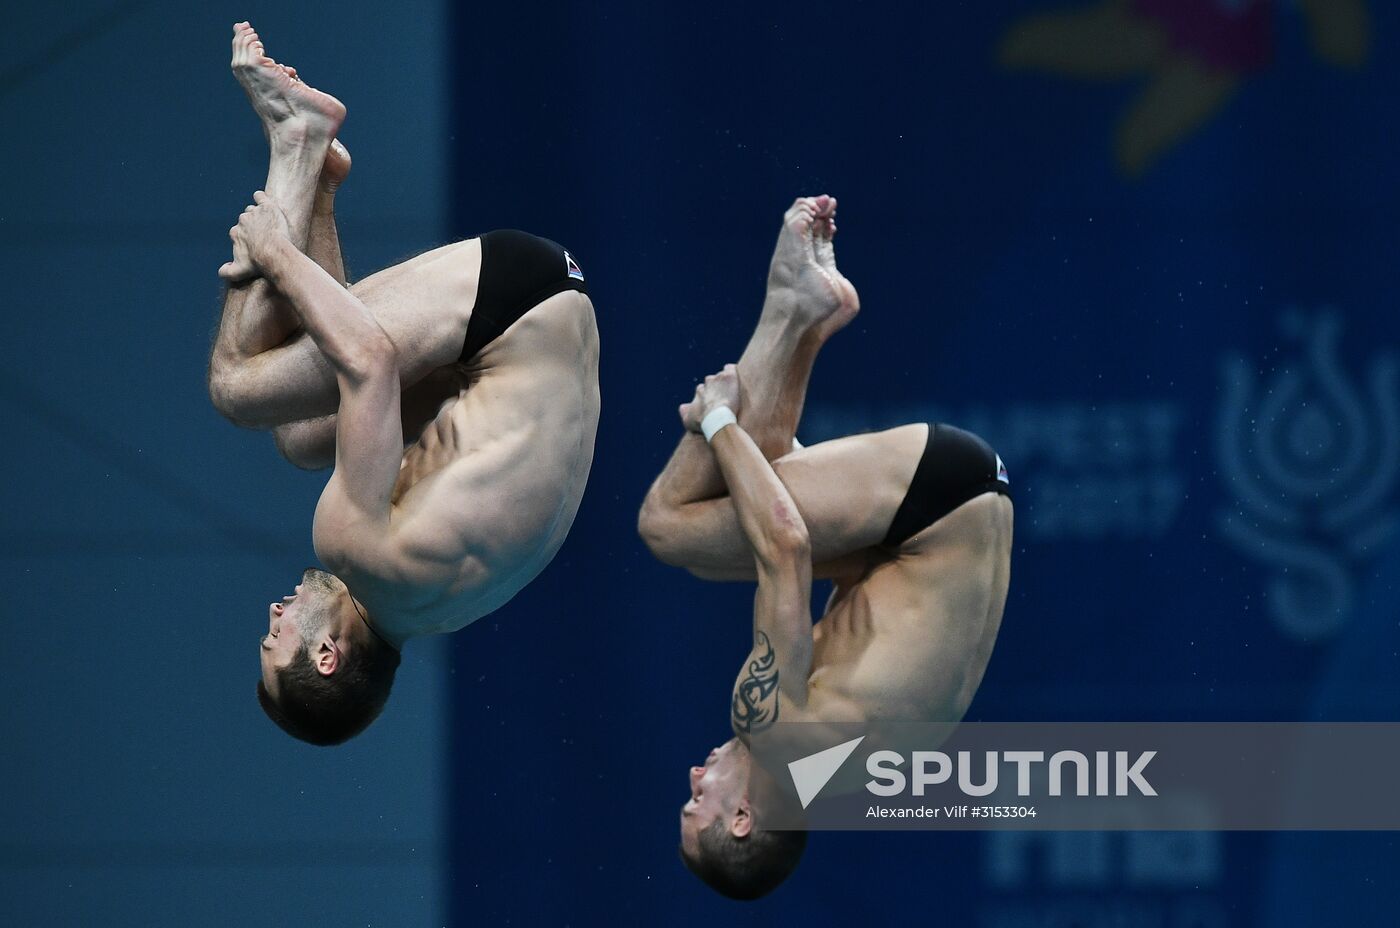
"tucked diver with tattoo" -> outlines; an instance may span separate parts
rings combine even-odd
[[[332,571],[308,569],[293,594],[271,604],[260,648],[262,708],[284,730],[313,744],[338,744],[362,730],[382,711],[406,640],[460,629],[508,602],[550,562],[572,525],[589,474],[599,410],[597,329],[582,272],[570,254],[553,242],[517,231],[500,231],[432,250],[347,287],[332,209],[334,191],[349,171],[349,153],[335,139],[346,112],[341,102],[304,84],[293,69],[272,61],[249,23],[234,26],[233,70],[262,122],[272,150],[267,184],[231,231],[234,258],[218,271],[230,285],[210,363],[209,391],[216,407],[237,424],[273,430],[281,453],[301,468],[335,466],[314,513],[313,538],[317,554]]]
[[[757,580],[751,649],[731,695],[732,738],[690,771],[690,797],[681,810],[681,855],[690,870],[730,898],[754,899],[772,890],[797,867],[806,833],[756,828],[755,811],[779,791],[760,789],[763,771],[751,761],[750,747],[778,722],[958,721],[974,696],[992,652],[1008,591],[1013,516],[1006,474],[997,455],[978,437],[948,425],[919,423],[793,449],[809,376],[820,347],[859,311],[856,291],[834,264],[835,199],[802,198],[787,212],[770,267],[766,300],[755,332],[738,363],[707,379],[679,410],[687,432],[642,505],[638,529],[655,556],[707,580]],[[813,625],[809,593],[813,577],[832,579],[835,587],[820,620]]]

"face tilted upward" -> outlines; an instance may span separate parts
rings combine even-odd
[[[683,806],[681,812],[681,845],[684,852],[691,856],[698,854],[699,833],[718,819],[732,817],[747,794],[750,762],[748,751],[736,737],[710,752],[703,766],[692,767],[689,772],[690,798]]]
[[[260,639],[260,659],[264,685],[273,697],[277,699],[277,671],[289,665],[304,644],[309,650],[323,634],[339,597],[346,592],[343,583],[329,573],[309,567],[292,594],[270,604],[268,632]]]

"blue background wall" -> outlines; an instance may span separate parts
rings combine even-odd
[[[228,70],[231,23],[247,17],[262,29],[274,54],[344,97],[351,112],[343,133],[356,163],[339,202],[348,266],[360,276],[442,237],[447,151],[444,9],[437,3],[319,5],[294,11],[279,3],[87,4],[6,8],[8,24],[22,40],[0,75],[0,264],[5,337],[0,340],[0,412],[5,484],[0,566],[6,644],[0,651],[0,923],[14,926],[428,924],[444,918],[442,799],[447,777],[443,645],[429,641],[409,653],[385,722],[339,752],[294,743],[270,725],[256,704],[256,636],[266,630],[266,608],[314,561],[309,520],[324,477],[291,470],[264,435],[236,430],[212,411],[204,387],[205,364],[221,296],[215,270],[228,254],[227,228],[266,175],[267,151],[256,120]]]
[[[1391,308],[1395,152],[1389,118],[1397,16],[1376,8],[1365,64],[1343,69],[1315,55],[1308,21],[1291,4],[1260,7],[1272,63],[1240,76],[1234,99],[1136,176],[1114,162],[1115,129],[1151,78],[1096,82],[998,65],[998,44],[1027,15],[1073,8],[1046,2],[896,6],[820,2],[708,6],[526,4],[460,11],[455,32],[455,232],[518,224],[566,242],[588,271],[603,334],[605,406],[594,476],[573,536],[553,568],[503,612],[454,639],[453,917],[514,924],[874,924],[896,919],[990,925],[1235,925],[1373,923],[1395,906],[1379,894],[1397,857],[1391,836],[1131,835],[948,836],[814,835],[799,873],[768,901],[745,907],[710,896],[681,868],[675,850],[686,768],[727,737],[726,698],[749,635],[749,589],[706,584],[653,562],[631,533],[636,506],[679,435],[674,410],[698,378],[737,357],[758,313],[767,261],[782,211],[797,193],[840,196],[839,263],[862,292],[863,315],[828,346],[816,370],[802,440],[937,416],[977,429],[1000,450],[1019,492],[1013,583],[999,646],[970,717],[988,720],[1395,718],[1396,705],[1394,479],[1396,323]]]
[[[999,647],[969,717],[986,720],[1395,719],[1400,713],[1396,464],[1395,161],[1391,113],[1400,12],[1371,8],[1364,59],[1346,68],[1317,55],[1317,27],[1292,3],[1238,0],[1129,17],[1136,26],[1263,23],[1216,58],[1234,96],[1138,174],[1115,162],[1114,135],[1154,78],[1093,81],[999,64],[998,46],[1029,15],[1074,9],[1051,0],[909,8],[858,3],[683,6],[534,4],[186,8],[160,3],[12,13],[26,48],[0,77],[4,310],[0,396],[9,483],[0,551],[10,635],[0,663],[6,809],[0,816],[0,920],[16,924],[738,924],[945,921],[993,926],[1375,924],[1395,919],[1387,888],[1399,855],[1391,835],[814,835],[801,871],[772,898],[748,907],[714,898],[684,871],[674,851],[685,769],[727,736],[726,697],[747,640],[749,590],[702,583],[653,561],[634,536],[635,507],[678,436],[674,410],[698,378],[738,356],[757,313],[780,212],[799,193],[841,197],[840,263],[862,292],[863,315],[822,354],[800,436],[807,443],[850,431],[939,417],[981,431],[1006,459],[1019,496],[1013,584]],[[356,277],[441,240],[510,225],[566,242],[588,272],[602,328],[604,409],[592,482],[571,538],[550,569],[507,608],[448,640],[414,643],[386,718],[350,747],[323,753],[286,742],[253,706],[252,639],[264,606],[311,556],[308,522],[321,479],[284,466],[265,437],[233,430],[207,407],[202,378],[228,224],[264,172],[264,147],[226,68],[228,23],[253,20],[277,55],[347,102],[355,170],[341,198],[342,237]]]

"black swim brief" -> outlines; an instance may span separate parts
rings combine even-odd
[[[569,289],[588,294],[583,272],[569,252],[555,242],[517,230],[497,230],[480,235],[482,253],[477,294],[465,337],[461,360],[467,363],[527,312],[550,297]]]
[[[929,424],[926,445],[908,490],[893,520],[883,545],[896,547],[966,502],[986,492],[993,492],[1009,496],[1009,484],[1006,470],[999,457],[984,440],[971,433],[946,424]]]

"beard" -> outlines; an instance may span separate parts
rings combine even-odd
[[[295,620],[295,626],[303,642],[308,646],[320,638],[333,611],[332,606],[340,592],[339,581],[330,573],[314,568],[306,568],[302,580],[302,605]]]
[[[294,624],[304,646],[309,647],[320,638],[326,627],[327,623],[326,618],[329,612],[321,601],[313,603],[308,602],[299,612]]]

